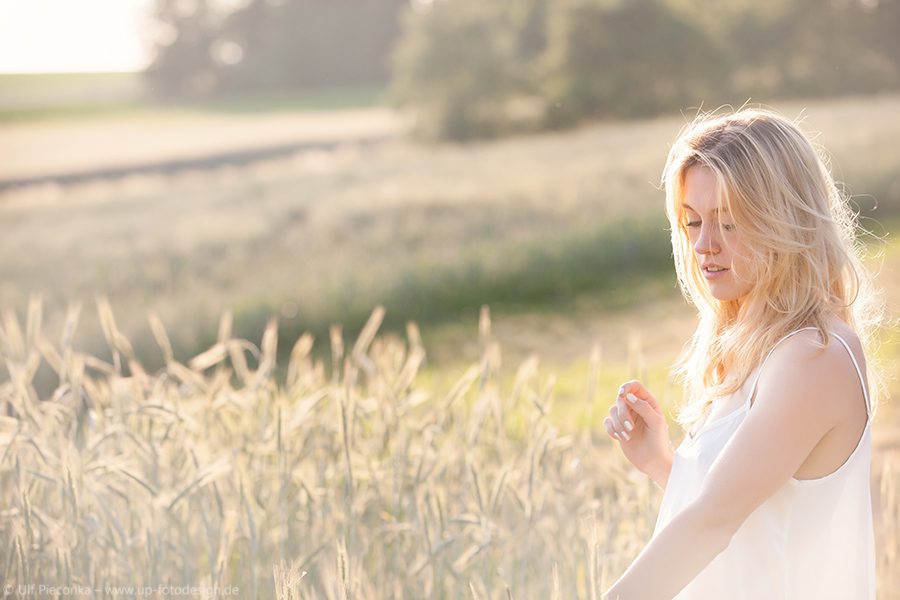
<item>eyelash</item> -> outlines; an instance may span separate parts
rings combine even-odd
[[[700,221],[690,221],[685,224],[687,228],[699,227],[701,223]],[[733,224],[723,224],[722,226],[725,231],[732,231],[737,227]]]

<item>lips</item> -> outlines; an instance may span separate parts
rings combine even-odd
[[[711,264],[706,264],[701,266],[701,269],[705,272],[715,272],[729,270],[721,265]]]
[[[722,267],[719,265],[710,264],[706,264],[701,267],[703,273],[703,277],[709,281],[713,281],[723,277],[725,277],[725,275],[729,270],[728,268]],[[721,269],[719,270],[709,270],[711,269]]]

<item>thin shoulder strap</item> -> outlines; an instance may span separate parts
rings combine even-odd
[[[849,354],[859,377],[866,404],[868,419],[873,416],[867,387],[857,360],[846,341],[842,337],[831,331],[832,335],[840,341]],[[746,403],[749,405],[751,401],[764,365],[768,358],[780,343],[791,336],[801,331],[808,329],[818,329],[815,327],[804,327],[793,331],[784,336],[777,342],[773,346],[766,355],[756,372],[753,384],[747,397]]]
[[[818,329],[815,327],[806,327],[800,328],[789,333],[784,336],[775,343],[765,356],[757,369],[752,386],[747,396],[746,404],[749,406],[753,397],[760,375],[765,364],[769,357],[782,342],[788,338],[801,331],[809,329]]]
[[[832,335],[840,341],[849,354],[859,377],[866,404],[868,416],[870,418],[874,416],[873,408],[869,396],[867,385],[858,362],[848,343],[839,335],[837,333],[831,332]]]

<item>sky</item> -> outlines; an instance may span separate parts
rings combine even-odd
[[[149,61],[149,53],[142,35],[149,21],[148,13],[153,0],[0,0],[0,73],[20,73],[134,71],[142,69]]]

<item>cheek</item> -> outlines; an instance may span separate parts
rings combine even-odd
[[[732,254],[732,263],[734,271],[742,278],[752,282],[759,278],[759,268],[758,259],[750,252],[749,247],[741,243],[733,245],[730,249]]]
[[[688,228],[682,231],[683,238],[690,248],[691,252],[695,252],[695,245],[699,237],[699,232],[698,228]]]
[[[737,232],[729,232],[724,235],[723,244],[724,247],[734,260],[739,260],[744,262],[748,261],[751,255],[748,242],[743,235]]]

